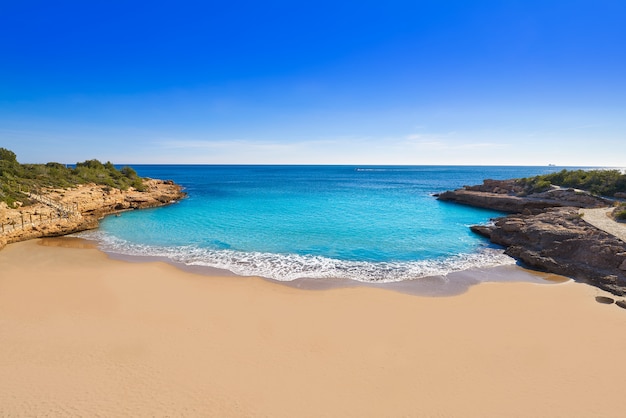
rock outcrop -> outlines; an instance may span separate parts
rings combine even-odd
[[[529,267],[570,277],[593,285],[621,296],[626,295],[626,242],[619,239],[586,223],[580,216],[577,209],[572,207],[552,208],[538,214],[516,214],[497,219],[492,225],[472,226],[473,231],[487,237],[494,243],[506,247],[505,253],[519,260]]]
[[[3,205],[0,209],[0,248],[9,243],[42,237],[59,236],[91,229],[97,228],[99,219],[107,215],[122,211],[162,206],[173,203],[185,197],[181,187],[173,182],[153,179],[146,179],[144,183],[145,191],[139,191],[132,188],[125,191],[100,185],[92,184],[80,185],[74,188],[62,189],[52,189],[41,191],[44,197],[53,201],[55,206],[34,201],[32,205],[11,209]]]
[[[554,187],[546,192],[529,194],[517,180],[485,180],[482,185],[466,186],[462,189],[440,193],[437,199],[512,213],[507,216],[495,219],[491,225],[478,225],[470,227],[474,232],[487,237],[494,243],[506,247],[505,253],[532,268],[567,276],[593,285],[621,296],[626,295],[626,242],[585,222],[578,213],[578,208],[608,207],[612,202],[584,191]]]
[[[610,204],[609,200],[594,196],[587,192],[580,190],[555,188],[541,193],[527,194],[522,186],[514,180],[485,180],[482,185],[472,186],[465,186],[464,188],[452,191],[447,191],[437,195],[438,200],[451,201],[472,206],[491,209],[511,213],[520,213],[525,212],[538,213],[552,207],[565,207],[569,206],[583,208],[603,207]]]
[[[94,217],[99,218],[108,214],[126,210],[138,209],[162,206],[178,201],[185,196],[180,187],[171,181],[148,179],[144,181],[145,191],[138,191],[132,188],[126,191],[93,184],[81,185],[76,188],[67,190],[48,190],[46,194],[52,199],[65,205],[77,207],[78,211],[85,217]]]

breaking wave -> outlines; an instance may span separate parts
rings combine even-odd
[[[319,256],[288,254],[279,254],[202,248],[197,246],[155,246],[133,243],[110,235],[100,230],[83,232],[77,236],[98,242],[100,249],[106,252],[120,255],[154,257],[164,258],[172,262],[192,266],[202,266],[227,270],[241,276],[258,276],[281,281],[290,281],[302,278],[339,278],[372,283],[389,283],[435,276],[444,276],[450,273],[475,268],[483,268],[515,264],[514,260],[498,249],[486,247],[474,253],[459,254],[443,258],[415,261],[389,262],[348,261]]]

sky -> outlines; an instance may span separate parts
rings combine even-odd
[[[0,146],[14,151],[22,163],[75,162],[94,158],[119,164],[292,164],[507,165],[626,166],[626,1],[475,0],[471,1],[324,0],[308,1],[116,1],[58,1],[0,0]]]

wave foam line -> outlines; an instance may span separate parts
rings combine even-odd
[[[204,266],[227,270],[242,276],[259,276],[280,281],[291,281],[302,278],[343,278],[363,282],[389,283],[435,276],[444,276],[452,272],[476,268],[483,268],[514,264],[514,260],[501,250],[486,248],[476,253],[460,254],[442,259],[405,262],[381,262],[347,261],[318,256],[309,256],[293,254],[278,254],[254,252],[245,252],[230,250],[215,250],[191,246],[165,247],[131,243],[109,235],[101,231],[88,231],[77,235],[83,238],[97,241],[101,249],[106,252],[132,256],[162,257],[178,263],[193,266]]]

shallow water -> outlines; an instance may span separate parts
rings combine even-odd
[[[254,275],[285,281],[303,278],[344,278],[368,282],[393,282],[440,275],[468,269],[513,264],[513,260],[469,230],[469,225],[487,222],[502,213],[437,201],[433,194],[465,185],[481,183],[484,178],[501,179],[530,176],[560,170],[555,167],[479,167],[435,166],[400,167],[386,166],[188,166],[138,165],[134,167],[141,176],[174,180],[185,187],[190,197],[169,207],[124,213],[120,216],[105,218],[99,230],[86,233],[82,237],[98,240],[103,250],[119,254],[155,256],[192,266],[205,266],[229,270],[239,275]]]

